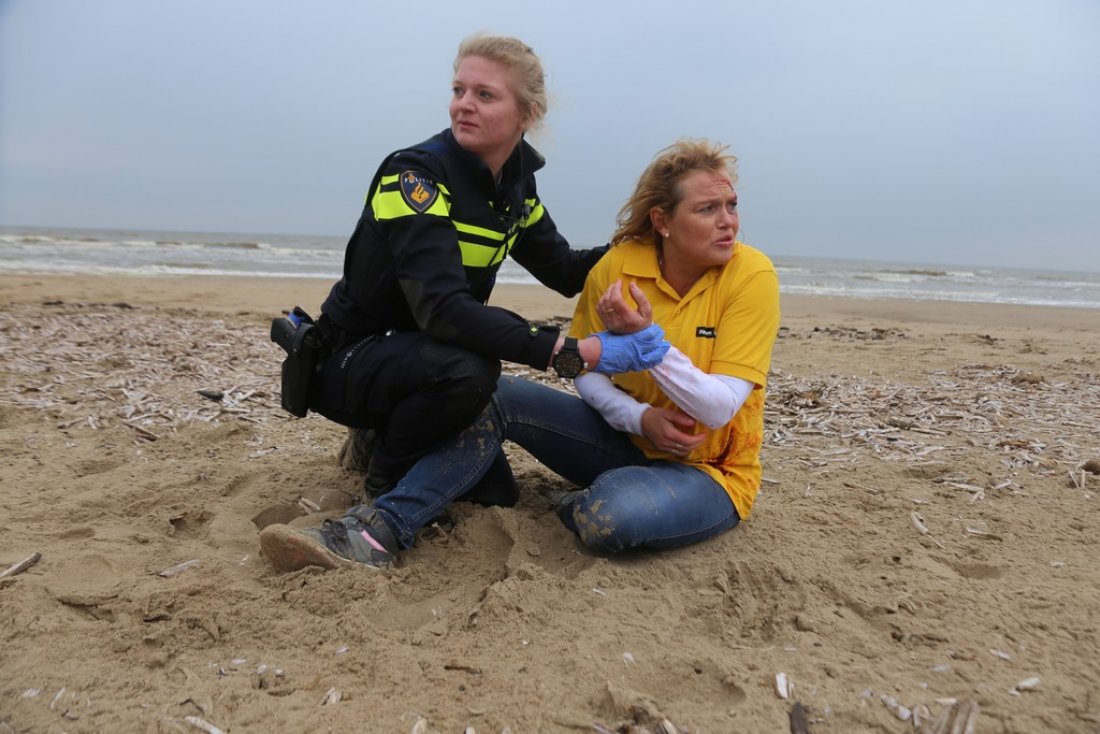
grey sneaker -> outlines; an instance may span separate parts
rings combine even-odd
[[[259,533],[261,552],[275,568],[281,571],[292,571],[314,565],[327,569],[345,568],[387,568],[393,566],[398,545],[393,533],[380,516],[368,508],[355,508],[354,512],[338,520],[325,520],[320,528],[295,529],[285,525],[270,525]]]

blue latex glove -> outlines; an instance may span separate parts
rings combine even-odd
[[[658,324],[654,323],[644,329],[631,334],[619,335],[604,331],[596,334],[601,343],[601,354],[598,362],[593,371],[609,375],[627,372],[644,370],[659,364],[671,346],[664,339],[663,330]]]

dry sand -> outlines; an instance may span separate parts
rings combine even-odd
[[[1099,477],[1082,467],[1100,458],[1100,311],[786,297],[769,390],[764,486],[752,518],[730,534],[681,551],[602,558],[582,551],[536,491],[560,483],[519,450],[509,450],[526,493],[515,509],[454,506],[450,524],[429,529],[396,570],[274,573],[258,555],[257,529],[273,520],[312,524],[348,505],[360,482],[334,459],[345,430],[316,416],[296,421],[277,409],[278,349],[266,340],[270,316],[295,302],[314,310],[330,284],[300,280],[47,277],[0,276],[0,570],[40,552],[36,565],[0,580],[0,731],[214,731],[547,732],[658,731],[662,721],[689,732],[783,732],[799,703],[813,732],[891,732],[932,731],[935,718],[976,716],[977,732],[1100,732]],[[571,303],[535,287],[499,288],[496,301],[532,317],[569,316]],[[783,699],[775,687],[781,672],[793,687]],[[225,393],[218,403],[198,394],[200,388]]]

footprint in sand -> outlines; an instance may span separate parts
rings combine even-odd
[[[95,606],[104,603],[118,595],[121,585],[121,580],[115,567],[106,557],[99,555],[87,555],[63,561],[48,569],[47,591],[62,603],[77,606]]]

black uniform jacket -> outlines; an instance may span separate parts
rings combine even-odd
[[[503,167],[499,185],[485,165],[456,142],[448,129],[426,141],[390,155],[381,165],[368,194],[366,206],[346,249],[343,277],[333,287],[321,310],[342,333],[342,343],[389,331],[421,331],[437,339],[491,357],[546,369],[558,335],[555,327],[538,327],[506,309],[486,305],[502,260],[509,255],[545,285],[570,298],[582,289],[587,273],[608,247],[572,251],[537,196],[534,173],[544,165],[544,159],[523,140]]]

